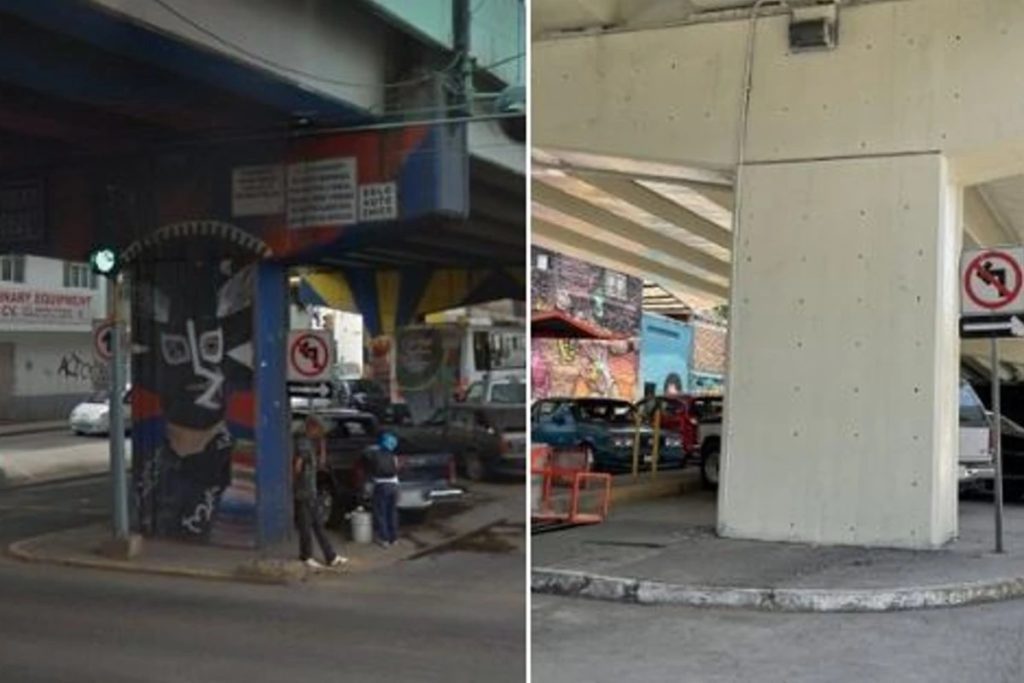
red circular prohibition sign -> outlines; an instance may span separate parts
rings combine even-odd
[[[976,305],[990,310],[994,310],[1004,306],[1014,300],[1019,294],[1024,283],[1024,274],[1016,260],[1001,251],[989,251],[976,256],[970,263],[965,271],[964,280],[964,289],[966,294]],[[1015,276],[1015,281],[1012,289],[994,280],[985,280],[986,284],[994,285],[999,292],[1000,296],[996,301],[986,301],[980,298],[973,290],[971,284],[976,273],[980,274],[984,270],[979,266],[983,260],[998,260],[1009,265]]]
[[[295,339],[290,350],[290,356],[292,365],[299,374],[308,377],[314,377],[323,372],[329,361],[329,351],[326,343],[319,337],[315,335],[304,335]],[[302,360],[302,356],[296,355],[302,350],[304,343],[308,340],[310,340],[318,345],[323,359],[323,363],[317,363],[312,371],[308,372],[304,369],[299,361]]]

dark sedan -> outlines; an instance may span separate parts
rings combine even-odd
[[[596,471],[623,472],[631,470],[635,440],[639,439],[639,465],[641,469],[651,468],[653,461],[654,434],[650,426],[642,421],[638,422],[634,405],[626,400],[594,398],[553,398],[536,401],[532,410],[532,441],[558,447],[582,448],[587,455],[587,460]],[[680,467],[684,460],[682,442],[677,432],[666,430],[661,433],[659,448],[659,468]]]

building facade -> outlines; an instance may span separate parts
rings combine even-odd
[[[65,417],[76,402],[95,390],[104,377],[104,368],[93,347],[93,321],[105,317],[106,303],[105,281],[91,273],[87,264],[33,256],[0,255],[0,422],[60,419]]]

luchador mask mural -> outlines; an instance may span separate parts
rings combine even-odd
[[[148,246],[133,254],[133,338],[135,487],[139,530],[146,534],[206,540],[220,536],[227,542],[245,544],[252,539],[227,537],[251,536],[254,508],[252,425],[252,312],[255,264],[260,255],[242,232],[223,223],[197,222],[160,230]]]
[[[154,336],[144,350],[151,358],[161,379],[157,389],[165,419],[170,423],[193,429],[207,429],[223,420],[225,405],[225,386],[229,373],[237,377],[251,370],[252,348],[251,339],[252,265],[241,266],[233,259],[221,259],[216,262],[175,263],[158,269],[167,275],[165,282],[154,282],[143,290],[138,314],[151,320]]]

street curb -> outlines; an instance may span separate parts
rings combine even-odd
[[[640,480],[636,482],[613,482],[610,505],[615,506],[623,504],[652,500],[704,490],[698,473],[682,472],[668,472],[653,480],[649,478],[649,473],[642,474]],[[554,499],[567,505],[569,494],[557,494]]]
[[[501,518],[476,527],[439,542],[431,546],[419,549],[401,559],[400,561],[409,561],[418,559],[425,556],[439,552],[468,538],[485,531],[490,528],[502,524],[507,523],[507,518]]]
[[[8,436],[18,436],[56,432],[64,432],[69,430],[67,424],[62,422],[58,425],[46,425],[19,427],[13,427],[8,429],[0,428],[0,438]]]
[[[61,531],[44,534],[11,543],[7,548],[7,554],[19,560],[30,563],[155,575],[218,581],[228,581],[267,585],[286,585],[321,576],[319,572],[304,570],[291,570],[272,561],[257,561],[238,565],[230,570],[197,569],[175,565],[150,564],[146,565],[97,557],[67,557],[39,554],[30,549],[30,545],[52,535],[67,533],[66,529]],[[507,518],[498,518],[428,546],[396,558],[391,564],[413,560],[442,550],[491,527],[507,522]]]
[[[27,490],[61,484],[71,484],[88,482],[88,481],[109,477],[109,468],[92,473],[78,474],[56,478],[27,481],[5,484],[6,476],[4,469],[0,467],[0,491],[5,493],[16,491]]]
[[[699,477],[694,477],[670,476],[655,480],[625,485],[618,487],[613,486],[611,504],[617,505],[678,495],[703,490]]]
[[[100,558],[43,556],[28,550],[25,546],[49,535],[46,534],[12,543],[7,548],[8,554],[19,560],[30,563],[144,574],[219,581],[230,581],[270,585],[283,585],[293,582],[297,578],[280,573],[254,571],[240,566],[230,571],[199,569],[169,565],[143,565]]]
[[[841,589],[756,588],[688,586],[634,578],[615,577],[570,570],[539,567],[531,571],[531,590],[535,593],[600,600],[641,605],[671,605],[737,608],[779,612],[885,612],[935,608],[946,608],[1024,598],[1024,577],[1019,577],[945,585],[872,589]]]

